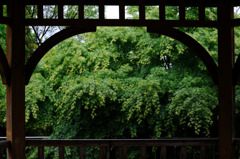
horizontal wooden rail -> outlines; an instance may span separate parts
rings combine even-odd
[[[24,3],[30,5],[35,5],[40,3],[43,2],[43,4],[49,5],[66,4],[70,5],[72,4],[76,4],[80,1],[78,0],[68,0],[64,1],[52,0],[24,0]],[[204,5],[208,7],[216,7],[218,4],[218,0],[206,0],[205,2],[204,0]],[[119,5],[119,4],[121,0],[106,0],[103,2],[107,5]],[[187,3],[188,6],[196,6],[203,0],[191,0],[187,1]],[[89,5],[98,5],[100,0],[85,0],[84,3],[84,4]],[[169,5],[173,6],[177,6],[179,5],[179,1],[177,0],[166,0],[166,4]],[[137,5],[139,4],[139,0],[125,0],[125,3],[128,5]],[[159,0],[145,0],[146,5],[157,5],[159,2]],[[234,0],[234,4],[235,6],[239,6],[240,5],[240,1],[236,0]],[[9,0],[1,0],[3,4],[7,4]]]
[[[59,147],[59,159],[64,159],[65,151],[64,147],[78,147],[79,151],[79,158],[85,159],[85,147],[100,147],[99,154],[99,159],[109,159],[109,147],[114,147],[118,148],[119,152],[119,159],[128,159],[128,148],[133,147],[138,147],[140,152],[140,159],[146,159],[147,155],[147,147],[156,147],[159,149],[158,153],[157,158],[166,159],[167,157],[168,147],[175,147],[173,148],[180,147],[178,156],[182,159],[187,159],[187,147],[199,147],[200,159],[206,159],[207,156],[206,147],[213,146],[213,147],[217,145],[218,139],[216,138],[189,138],[185,139],[179,138],[171,139],[173,138],[168,138],[164,139],[69,139],[71,140],[65,139],[51,139],[47,140],[43,139],[44,140],[36,139],[26,139],[26,146],[38,147],[38,159],[44,159],[44,147]]]
[[[207,21],[209,20],[202,21],[190,20],[186,21],[172,20],[133,20],[125,19],[127,20],[115,19],[85,19],[83,20],[75,19],[27,19],[25,21],[25,25],[28,26],[75,26],[75,27],[79,26],[83,27],[94,26],[142,26],[140,27],[149,26],[162,27],[164,24],[164,26],[175,27],[217,27],[219,22],[215,21]]]
[[[29,139],[47,139],[50,137],[48,136],[27,136],[24,138]],[[8,138],[6,137],[0,137],[0,142],[1,140],[5,140]]]
[[[233,140],[233,144],[235,151],[235,157],[236,159],[240,157],[240,138],[234,138]]]
[[[9,141],[0,141],[0,148],[2,149],[3,148],[7,148],[11,146],[11,142]]]
[[[11,24],[11,18],[7,17],[0,17],[0,24]]]
[[[6,140],[2,141],[0,141],[0,159],[3,159],[3,150],[7,148],[10,148],[11,144],[11,142]]]
[[[233,140],[234,146],[235,146],[239,147],[240,145],[240,138],[234,138]]]
[[[26,139],[26,145],[29,146],[110,146],[108,145],[115,146],[165,146],[212,146],[217,144],[218,139],[216,138],[196,138],[198,139],[192,138],[188,138],[190,139],[46,139],[48,140],[42,139],[44,140],[38,139]]]

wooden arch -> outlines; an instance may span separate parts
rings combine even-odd
[[[68,38],[78,34],[89,32],[94,32],[96,31],[96,27],[90,27],[86,28],[86,27],[83,28],[79,27],[75,28],[76,27],[69,27],[57,33],[44,42],[41,46],[37,48],[37,49],[32,55],[28,61],[25,68],[25,84],[28,84],[32,74],[37,65],[42,58],[46,55],[49,50],[62,41]]]
[[[9,65],[3,50],[0,44],[0,72],[2,79],[2,83],[9,85],[10,83],[11,77],[11,73]]]
[[[161,34],[164,35],[165,35],[179,41],[188,47],[194,52],[197,54],[197,55],[207,68],[208,71],[212,79],[214,84],[217,84],[218,82],[218,68],[216,64],[205,48],[194,39],[188,35],[179,30],[172,28],[168,27],[158,28],[154,28],[148,27],[148,32]]]
[[[188,35],[178,30],[177,29],[164,27],[165,28],[154,28],[148,27],[148,32],[161,34],[172,38],[179,41],[188,47],[197,54],[197,55],[207,68],[208,71],[212,79],[214,84],[218,84],[218,69],[216,64],[212,58],[203,46],[201,46],[198,42]],[[70,27],[68,28],[63,30],[57,33],[53,36],[51,37],[38,48],[33,54],[30,58],[26,65],[25,72],[26,76],[25,78],[26,84],[28,84],[34,70],[41,59],[46,55],[49,50],[62,41],[72,36],[83,33],[96,31],[96,27],[88,28],[76,28]]]

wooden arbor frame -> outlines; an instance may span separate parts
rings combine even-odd
[[[42,57],[56,44],[69,37],[77,34],[91,31],[95,31],[97,26],[143,26],[147,27],[149,32],[163,34],[178,40],[192,49],[205,64],[214,83],[218,85],[219,91],[219,139],[218,143],[219,147],[219,159],[230,159],[234,157],[234,152],[233,140],[235,136],[234,114],[235,86],[240,83],[240,56],[235,64],[234,59],[234,27],[240,26],[240,19],[233,19],[233,7],[240,4],[240,0],[145,0],[117,0],[115,1],[107,0],[17,0],[0,0],[0,24],[7,24],[7,50],[6,57],[0,46],[0,71],[3,82],[7,87],[7,140],[11,141],[11,146],[8,150],[8,157],[11,159],[25,159],[25,86],[28,82],[35,67]],[[69,28],[58,33],[51,37],[36,50],[25,65],[25,26],[68,26]],[[172,27],[213,27],[218,29],[218,67],[206,50],[197,42],[189,36],[180,31]],[[64,19],[63,5],[79,5],[79,19]],[[119,5],[119,19],[114,20],[105,19],[104,14],[104,5]],[[84,5],[95,5],[99,6],[99,19],[84,19]],[[145,13],[145,5],[159,5],[159,20],[146,20]],[[139,6],[139,20],[129,20],[125,19],[125,5],[135,5]],[[43,5],[54,5],[58,6],[58,19],[44,19],[44,14]],[[175,6],[179,7],[179,20],[167,20],[165,16],[165,6]],[[185,7],[192,6],[198,7],[199,11],[199,20],[186,20],[185,15]],[[37,5],[38,9],[38,19],[25,19],[25,5]],[[205,19],[205,7],[217,7],[218,11],[218,20],[214,21],[209,21]],[[3,5],[7,5],[7,16],[3,16]]]

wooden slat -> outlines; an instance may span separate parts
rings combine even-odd
[[[99,19],[105,19],[104,6],[104,0],[100,0],[99,7]]]
[[[111,147],[109,145],[107,148],[107,159],[111,159]]]
[[[199,20],[201,21],[205,21],[205,15],[206,17],[205,13],[205,9],[204,0],[201,0],[199,6],[198,10],[199,8]]]
[[[141,20],[145,20],[145,15],[146,17],[145,10],[145,0],[140,0],[139,9],[139,19]]]
[[[85,148],[82,146],[80,146],[79,149],[79,159],[85,159]]]
[[[64,159],[64,147],[63,146],[59,146],[59,159]]]
[[[127,153],[127,147],[119,147],[119,159],[127,159],[128,158]]]
[[[3,150],[4,149],[0,148],[0,159],[3,159]]]
[[[38,7],[37,5],[38,9],[38,19],[43,19],[43,3],[44,2],[40,1]]]
[[[174,20],[166,20],[162,21],[150,20],[143,21],[139,20],[125,20],[107,19],[103,20],[95,19],[85,19],[84,21],[80,21],[77,19],[65,19],[61,20],[57,19],[46,19],[42,20],[36,19],[26,19],[25,21],[25,25],[28,26],[50,26],[48,25],[55,26],[69,26],[84,27],[103,26],[148,26],[153,27],[151,26],[160,27],[165,27],[163,26],[170,27],[217,27],[218,23],[217,21],[206,21],[203,23],[199,21],[193,20],[188,20],[188,24],[184,21]],[[240,23],[240,20],[239,22],[236,23]]]
[[[240,138],[234,138],[233,141],[234,142],[234,146],[240,146]]]
[[[106,147],[101,146],[100,148],[99,159],[106,159],[107,155]]]
[[[146,159],[146,147],[141,147],[140,152],[140,159]]]
[[[183,146],[182,148],[181,146],[180,155],[180,159],[187,159],[187,147]]]
[[[44,159],[44,147],[43,146],[39,146],[38,149],[38,159]]]
[[[79,5],[78,9],[79,7],[79,19],[82,20],[84,19],[84,5],[83,0],[81,0],[78,5]]]
[[[0,18],[4,17],[3,16],[3,4],[0,3]]]
[[[186,15],[185,4],[185,0],[180,0],[179,9],[179,19],[181,20],[185,20]]]
[[[206,147],[205,146],[201,146],[200,155],[200,159],[206,159]]]
[[[166,18],[166,11],[165,4],[165,0],[160,0],[159,8],[159,12],[160,16],[159,15],[160,19],[161,20],[165,20]]]
[[[215,159],[216,157],[216,149],[214,145],[213,148],[213,154],[212,159]]]
[[[56,7],[58,7],[58,19],[63,19],[64,17],[63,9],[63,5],[61,4],[60,4]]]
[[[124,20],[125,18],[125,0],[120,0],[119,10],[119,14],[120,20]]]
[[[3,140],[5,141],[0,141],[0,148],[9,148],[11,146],[11,142],[9,141]]]
[[[167,156],[166,153],[167,148],[165,147],[161,147],[160,155],[160,159],[166,159]]]

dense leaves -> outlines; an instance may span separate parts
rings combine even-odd
[[[211,81],[203,64],[198,59],[195,54],[181,44],[167,37],[154,34],[148,34],[145,28],[98,28],[97,32],[79,35],[71,38],[59,44],[50,51],[39,64],[29,84],[26,89],[26,110],[27,132],[32,135],[49,135],[53,138],[148,138],[171,137],[199,137],[212,136],[216,135],[214,131],[209,131],[215,128],[213,124],[217,119],[216,109],[217,107],[217,92]],[[204,45],[209,50],[213,50],[211,43]],[[69,156],[73,155],[74,151],[69,151]],[[202,33],[208,34],[208,31],[202,31]],[[195,36],[196,39],[200,37]]]
[[[201,68],[195,54],[191,52],[181,44],[171,39],[158,35],[148,34],[144,28],[98,28],[98,32],[81,35],[72,38],[63,42],[50,51],[40,63],[27,88],[26,108],[27,116],[26,121],[30,118],[39,119],[44,123],[49,120],[45,125],[50,128],[53,123],[52,132],[52,136],[59,138],[128,138],[132,137],[143,138],[156,138],[164,136],[193,136],[197,135],[206,136],[210,135],[209,129],[212,125],[213,119],[213,109],[215,109],[217,104],[216,91],[213,87],[210,80],[207,76],[206,71]],[[44,118],[44,113],[36,113],[44,110],[48,114]],[[181,129],[184,129],[185,133],[179,133]],[[187,68],[190,64],[192,69]]]

